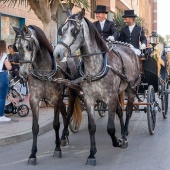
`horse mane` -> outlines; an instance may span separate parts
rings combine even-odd
[[[98,46],[101,50],[103,52],[108,52],[108,48],[107,48],[106,44],[101,36],[95,27],[88,19],[84,17],[85,20],[89,28],[90,35],[91,41],[96,41],[96,42]]]
[[[53,54],[53,48],[46,36],[42,30],[38,27],[34,25],[29,25],[28,27],[34,30],[37,36],[38,42],[39,40],[40,45],[44,46],[49,52]]]

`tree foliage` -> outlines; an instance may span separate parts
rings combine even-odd
[[[24,5],[26,8],[29,4],[30,7],[34,12],[39,19],[44,23],[48,23],[52,20],[56,22],[56,16],[58,8],[59,5],[63,6],[63,2],[65,2],[69,8],[73,3],[76,6],[80,7],[84,7],[84,8],[88,9],[89,5],[88,4],[88,0],[0,0],[0,2],[7,4],[9,6],[16,6],[16,5],[20,6]]]
[[[63,11],[65,11],[64,6],[72,8],[74,3],[74,6],[83,7],[86,9],[89,9],[88,0],[0,0],[1,3],[4,3],[8,5],[9,6],[15,6],[17,5],[22,7],[23,6],[27,7],[30,6],[31,10],[33,10],[35,14],[42,22],[43,26],[43,30],[50,41],[51,42],[55,45],[56,44],[57,30],[57,22],[58,24],[57,17],[58,11],[60,11],[59,13],[61,14],[63,13],[58,9],[61,9],[61,5],[63,7]],[[62,16],[62,20],[63,18],[65,20],[67,16]],[[66,5],[63,5],[64,4]]]
[[[63,3],[61,2],[64,1],[69,4],[70,3],[72,3],[80,7],[82,7],[82,6],[86,8],[86,10],[89,6],[88,1],[86,0],[44,0],[46,1],[46,5],[49,6],[54,4],[56,2],[54,1],[59,1],[59,3]],[[16,4],[21,5],[28,6],[29,2],[29,1],[33,1],[31,0],[0,0],[0,2],[9,3],[9,5],[13,5],[15,6]],[[37,3],[42,0],[33,0],[36,4]]]
[[[167,45],[167,44],[163,36],[159,35],[158,34],[159,40],[159,42],[165,45]]]

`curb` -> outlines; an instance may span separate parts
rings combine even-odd
[[[23,141],[27,140],[32,139],[32,129],[28,129],[30,130],[27,130],[23,132],[14,134],[13,136],[6,136],[2,138],[0,138],[0,146],[6,145],[14,143]],[[53,129],[53,119],[50,119],[44,122],[39,124],[39,131],[38,136],[47,132]]]

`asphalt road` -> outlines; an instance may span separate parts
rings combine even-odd
[[[129,133],[128,142],[129,140],[129,145],[127,149],[113,148],[110,137],[107,133],[107,115],[101,119],[97,113],[95,117],[97,128],[96,137],[97,149],[98,151],[96,155],[97,164],[95,168],[87,167],[85,164],[87,158],[89,154],[89,150],[90,144],[89,136],[87,128],[87,117],[86,112],[83,112],[83,121],[80,130],[77,134],[70,134],[70,144],[66,147],[62,148],[63,153],[63,158],[59,159],[53,157],[53,153],[55,146],[55,139],[53,130],[45,134],[38,137],[38,142],[37,165],[35,166],[27,165],[27,161],[31,150],[32,140],[30,140],[18,143],[0,147],[0,170],[41,170],[78,170],[76,169],[85,170],[91,169],[102,170],[170,170],[170,112],[168,118],[164,120],[161,113],[157,113],[157,122],[155,132],[155,134],[151,136],[149,133],[147,125],[147,116],[144,112],[136,113],[134,112],[132,117],[130,121]],[[116,122],[117,136],[120,137],[120,131],[119,122],[117,118]]]

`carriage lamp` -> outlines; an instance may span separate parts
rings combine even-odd
[[[159,43],[159,38],[156,32],[152,32],[152,35],[150,37],[150,44],[151,44],[153,48]]]

